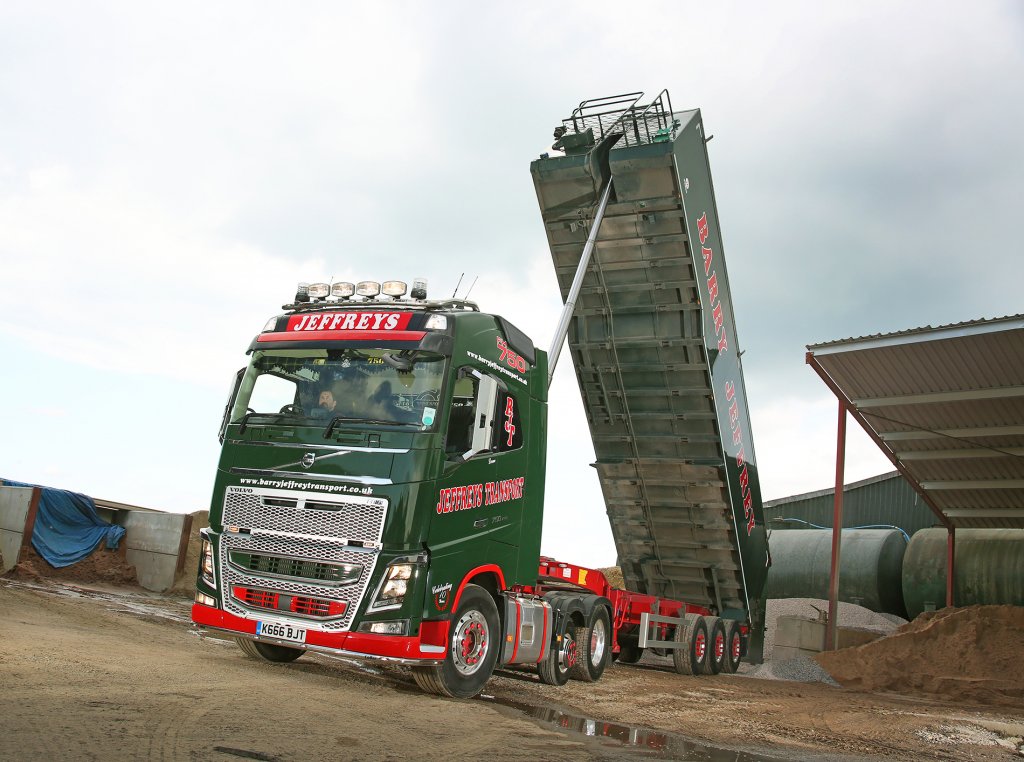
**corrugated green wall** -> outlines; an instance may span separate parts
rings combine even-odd
[[[844,491],[843,526],[848,528],[873,525],[898,526],[911,535],[920,529],[939,525],[938,519],[899,473],[893,472],[847,485]],[[772,530],[813,528],[795,521],[783,522],[783,518],[797,519],[826,528],[832,528],[834,489],[823,490],[764,502],[767,527]]]

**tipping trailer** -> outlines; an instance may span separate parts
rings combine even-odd
[[[764,586],[770,559],[730,290],[700,110],[673,111],[667,90],[645,104],[641,92],[583,101],[556,130],[553,149],[530,165],[560,289],[570,309],[569,345],[594,444],[597,469],[625,582],[629,589],[709,609],[722,618],[751,624],[750,660],[760,662],[763,650]],[[551,346],[549,367],[555,367],[560,346]]]
[[[288,663],[309,650],[361,656],[410,665],[421,689],[455,698],[476,695],[498,665],[531,665],[546,684],[598,679],[615,653],[624,662],[637,660],[644,647],[671,649],[677,671],[688,673],[735,671],[750,632],[748,612],[729,597],[672,597],[656,585],[634,592],[614,589],[599,571],[539,556],[546,460],[548,355],[507,320],[464,300],[428,300],[425,281],[404,282],[301,284],[294,300],[249,343],[250,364],[237,373],[221,426],[222,449],[211,504],[209,529],[204,531],[192,619],[201,635],[234,640],[252,658]],[[571,325],[574,338],[580,330],[570,297],[553,345],[557,351]],[[588,248],[599,265],[606,257],[596,220]],[[730,578],[722,573],[714,584],[729,593]],[[584,261],[578,278],[585,283],[592,275]],[[649,559],[638,558],[629,569],[644,569]]]

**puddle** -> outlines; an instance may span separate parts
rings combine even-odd
[[[165,598],[160,597],[150,600],[146,594],[127,592],[109,592],[81,587],[66,583],[59,585],[49,585],[23,581],[2,580],[5,585],[35,590],[59,597],[96,600],[106,604],[108,608],[114,608],[141,617],[156,617],[179,623],[190,623],[190,615],[187,603],[176,605]]]
[[[681,735],[575,715],[563,711],[481,694],[479,700],[511,708],[543,723],[553,725],[562,730],[595,739],[603,746],[644,757],[669,759],[698,760],[709,762],[764,762],[783,758],[763,756],[734,750],[721,749],[696,742]]]

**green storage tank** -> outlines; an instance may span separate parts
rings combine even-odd
[[[901,578],[907,542],[903,533],[895,529],[843,529],[840,559],[839,600],[856,604],[877,612],[906,616]],[[770,537],[772,561],[765,589],[765,598],[828,598],[831,563],[832,530],[775,530]]]
[[[1024,605],[1024,529],[958,529],[955,534],[954,606],[1013,604]],[[904,558],[903,593],[910,618],[915,617],[924,611],[944,607],[946,595],[947,530],[941,528],[921,529],[913,535]],[[775,534],[772,538],[773,554],[775,549]]]

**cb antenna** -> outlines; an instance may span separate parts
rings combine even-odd
[[[463,298],[464,300],[468,300],[470,292],[471,292],[477,281],[479,276],[476,276],[473,281],[473,282]]]
[[[464,276],[464,273],[462,273],[453,292],[452,298],[453,300],[456,296],[458,289],[460,286]]]

